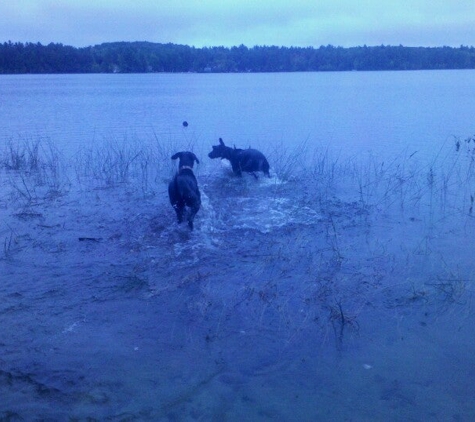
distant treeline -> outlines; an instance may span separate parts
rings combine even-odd
[[[38,43],[18,43],[6,42],[0,45],[0,74],[47,73],[135,73],[158,72],[282,72],[305,71],[344,71],[450,69],[475,69],[475,48],[466,46],[456,47],[442,47],[366,46],[346,48],[329,45],[316,48],[257,46],[250,48],[243,45],[236,47],[213,47],[197,48],[184,45],[143,42],[124,42],[106,43],[94,46],[78,48],[57,43],[45,45]]]

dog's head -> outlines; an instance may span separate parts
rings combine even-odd
[[[178,152],[171,157],[172,160],[179,159],[179,169],[185,168],[189,168],[192,169],[195,161],[199,164],[199,160],[193,152],[185,151],[181,151],[183,152]]]
[[[226,146],[225,145],[222,139],[223,138],[219,138],[219,145],[213,146],[212,145],[212,150],[208,155],[208,157],[212,159],[217,158],[218,158],[225,159],[223,158],[229,159],[229,151],[233,149]]]

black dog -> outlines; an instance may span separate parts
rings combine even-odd
[[[233,171],[236,175],[241,176],[243,171],[253,173],[256,178],[258,177],[253,172],[261,171],[270,178],[269,170],[270,166],[265,156],[260,151],[253,149],[237,149],[236,147],[232,148],[226,146],[221,138],[219,138],[219,145],[215,146],[212,146],[212,150],[208,155],[210,159],[218,158],[230,160]]]
[[[187,217],[189,229],[193,230],[193,220],[201,205],[201,197],[196,177],[193,172],[193,166],[195,160],[199,165],[199,161],[194,153],[190,152],[178,152],[170,158],[174,160],[179,158],[179,169],[173,179],[169,184],[168,190],[170,201],[177,215],[178,223],[182,223],[185,211],[185,207],[188,207]]]

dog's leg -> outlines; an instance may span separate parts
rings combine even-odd
[[[235,161],[236,160],[232,160],[231,163],[232,169],[235,175],[239,176],[240,177],[242,176],[242,172],[240,163]]]
[[[193,223],[195,215],[196,215],[200,207],[199,206],[193,206],[189,209],[188,218],[188,225],[191,231],[194,227],[194,223]]]
[[[175,210],[177,217],[178,224],[181,224],[183,220],[184,208],[184,206],[180,204],[176,203],[178,204],[174,204],[173,207]]]

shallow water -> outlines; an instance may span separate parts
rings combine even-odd
[[[146,192],[138,172],[126,183],[107,185],[104,180],[70,177],[60,193],[39,196],[28,202],[19,193],[20,183],[15,172],[4,171],[1,205],[3,250],[1,268],[2,326],[0,388],[0,415],[7,420],[303,420],[471,420],[475,414],[473,403],[473,267],[471,258],[475,226],[458,187],[444,192],[452,199],[444,202],[441,188],[428,189],[425,171],[405,178],[413,185],[402,192],[391,186],[402,174],[383,173],[385,182],[359,193],[348,189],[356,180],[371,177],[360,170],[351,175],[347,165],[332,173],[297,173],[283,180],[273,169],[271,178],[233,177],[228,164],[212,161],[196,170],[204,201],[192,231],[177,225],[166,197],[166,172],[156,176]]]

